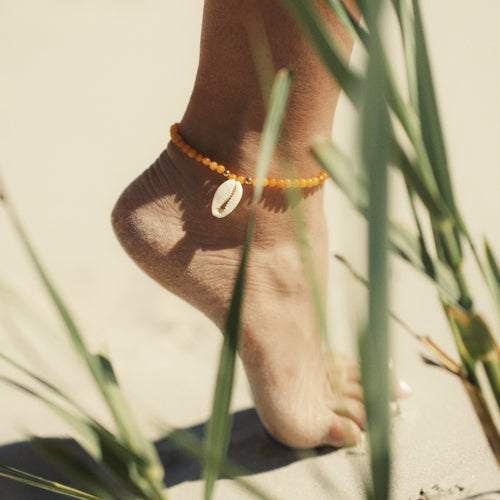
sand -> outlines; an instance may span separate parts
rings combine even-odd
[[[209,414],[221,336],[208,320],[144,276],[127,258],[112,235],[108,216],[116,198],[125,185],[153,161],[166,144],[169,124],[179,119],[188,98],[196,68],[202,1],[181,2],[114,0],[60,2],[56,0],[2,0],[0,59],[0,172],[38,250],[93,349],[104,349],[110,354],[128,398],[149,437],[161,441],[166,423],[199,433]],[[495,249],[500,250],[497,214],[500,208],[499,100],[500,76],[496,56],[500,51],[497,21],[500,11],[499,1],[425,0],[423,6],[457,198],[477,242],[486,233]],[[413,387],[413,396],[401,403],[393,420],[393,496],[394,500],[492,498],[500,496],[500,475],[460,383],[450,375],[421,363],[419,346],[399,327],[393,325],[394,362],[400,375]],[[362,477],[367,468],[366,446],[303,458],[268,440],[254,412],[242,369],[239,365],[233,404],[235,419],[230,454],[249,469],[248,479],[283,500],[363,499]],[[107,418],[98,397],[62,340],[58,322],[4,214],[0,211],[0,280],[26,299],[44,320],[34,325],[19,316],[11,306],[0,306],[0,342],[3,352],[26,360],[36,368],[60,378],[96,416]],[[58,476],[25,445],[29,434],[65,438],[69,431],[38,403],[3,385],[0,389],[0,463]],[[432,286],[401,263],[393,263],[392,307],[417,331],[429,334],[453,356],[455,351]],[[330,326],[335,347],[346,352],[353,352],[353,301],[360,293],[344,269],[331,261]],[[336,187],[327,185],[332,252],[341,252],[363,269],[362,237],[363,223],[352,213]],[[158,446],[166,466],[170,498],[177,500],[201,499],[203,486],[195,466],[163,440]],[[352,111],[343,100],[335,126],[335,137],[348,150],[354,144]],[[0,480],[0,500],[48,499],[57,497]],[[246,499],[250,496],[232,481],[220,480],[215,499]],[[478,309],[495,325],[491,304],[474,276]],[[403,196],[395,191],[394,216],[404,220],[408,213]],[[0,374],[13,374],[4,364],[0,364]],[[389,25],[388,36],[396,36]]]

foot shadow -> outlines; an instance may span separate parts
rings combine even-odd
[[[280,468],[302,459],[305,455],[278,443],[269,436],[262,426],[254,408],[237,411],[233,416],[233,423],[228,450],[228,458],[242,469],[244,474],[254,474]],[[166,473],[165,486],[172,487],[183,482],[199,480],[201,471],[200,464],[177,444],[177,436],[187,432],[196,438],[203,439],[206,423],[202,423],[173,433],[165,438],[158,440],[155,444]],[[10,444],[0,447],[0,464],[17,468],[35,475],[75,487],[84,489],[84,485],[68,475],[52,462],[29,441]],[[5,500],[59,500],[62,496],[20,484],[0,477],[0,499]],[[109,481],[106,475],[78,444],[75,440],[68,438],[44,438],[44,441],[81,463],[104,481]],[[325,454],[331,452],[332,448],[315,449],[313,454]]]

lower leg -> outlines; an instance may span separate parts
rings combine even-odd
[[[352,362],[342,365],[340,381],[334,393],[329,381],[327,364],[323,355],[307,280],[294,234],[291,214],[279,189],[265,189],[267,194],[258,206],[254,241],[248,265],[240,353],[261,419],[272,435],[286,444],[294,446],[342,445],[358,441],[364,418],[358,372]],[[284,160],[290,153],[300,177],[315,175],[320,170],[308,152],[312,139],[317,134],[330,134],[339,91],[323,69],[292,19],[277,0],[206,0],[203,24],[200,64],[191,99],[180,125],[182,137],[199,151],[246,177],[253,176],[265,111],[258,75],[254,68],[250,36],[252,23],[261,23],[266,33],[275,67],[293,66],[295,79],[285,120],[287,144],[282,139],[272,160],[270,175],[281,177]],[[210,212],[211,195],[220,182],[220,176],[206,169],[171,144],[158,161],[129,186],[118,202],[113,213],[113,225],[121,243],[135,261],[155,280],[202,311],[221,328],[224,323],[245,236],[248,206],[244,204],[224,219],[215,219]],[[328,256],[321,188],[309,191],[302,199],[313,254],[324,289]],[[331,17],[331,29],[348,56],[352,42]]]
[[[279,176],[280,151],[290,150],[299,175],[307,177],[316,173],[319,169],[312,161],[309,150],[313,137],[331,134],[333,119],[339,95],[339,88],[329,76],[295,22],[279,0],[206,0],[203,21],[199,67],[191,99],[181,123],[181,132],[188,143],[193,144],[207,155],[239,166],[242,175],[251,176],[254,165],[240,164],[241,157],[255,152],[265,116],[265,107],[263,93],[255,60],[255,47],[258,42],[256,38],[262,33],[267,41],[274,68],[278,69],[287,67],[293,69],[294,81],[284,122],[287,133],[288,144],[279,146],[275,165],[271,166],[270,175]],[[321,3],[323,16],[327,18],[333,35],[348,59],[352,49],[352,40],[326,7]]]

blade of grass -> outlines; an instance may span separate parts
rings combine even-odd
[[[406,78],[411,103],[414,108],[418,110],[418,94],[417,85],[416,62],[415,35],[413,16],[410,10],[407,0],[391,0],[397,15],[403,42],[403,46],[405,62]]]
[[[148,465],[141,470],[150,486],[156,493],[156,498],[164,498],[160,484],[163,477],[163,470],[161,464],[151,443],[143,437],[115,383],[111,380],[109,369],[111,365],[90,353],[76,324],[59,294],[56,290],[35,251],[22,224],[4,190],[2,190],[2,200],[12,223],[37,272],[56,308],[62,320],[74,348],[85,362],[111,413],[120,431],[125,439],[132,439],[126,442],[135,453],[149,459]]]
[[[368,269],[369,275],[368,326],[360,335],[359,339],[364,397],[367,419],[368,438],[370,443],[370,457],[373,499],[386,500],[389,496],[389,488],[391,471],[390,462],[389,404],[390,398],[389,369],[388,300],[388,261],[387,257],[388,227],[387,219],[388,199],[387,149],[390,136],[389,118],[385,99],[386,77],[382,61],[383,50],[379,34],[379,14],[381,5],[381,1],[372,1],[367,5],[366,22],[370,29],[369,57],[360,126],[361,154],[364,167],[368,177],[368,198],[369,202],[368,219]]]
[[[143,458],[145,466],[149,469],[146,475],[153,478],[157,481],[161,481],[164,473],[157,453],[154,447],[149,440],[145,439],[132,415],[132,411],[126,401],[120,388],[110,361],[104,354],[99,354],[94,358],[100,365],[102,374],[106,385],[106,392],[111,401],[111,405],[114,409],[115,413],[115,418],[119,424],[119,429],[126,433],[126,438],[125,442],[129,444],[131,448],[135,453]]]
[[[427,47],[419,2],[416,0],[412,0],[414,15],[415,47],[415,63],[418,69],[416,73],[417,79],[419,112],[421,121],[422,136],[427,149],[436,180],[443,198],[449,207],[455,211],[456,207],[452,189],[445,145],[437,103]]]
[[[369,39],[369,35],[368,33],[351,14],[340,0],[325,0],[326,3],[351,36],[356,40],[360,42],[365,46],[368,44]]]
[[[66,410],[62,407],[28,387],[6,377],[0,376],[1,380],[24,392],[45,404],[54,413],[73,429],[79,437],[79,442],[89,455],[102,464],[116,480],[120,481],[137,494],[143,493],[128,477],[128,470],[131,464],[137,464],[141,467],[145,467],[147,462],[121,443],[118,439],[92,418],[78,405],[57,388],[8,357],[0,354],[2,358],[42,385],[47,389],[74,406],[85,418],[81,418]]]
[[[72,445],[74,442],[62,439],[31,437],[30,441],[35,450],[41,454],[45,460],[49,460],[62,472],[66,474],[82,489],[104,500],[115,500],[129,498],[132,496],[136,497],[103,468],[102,468],[94,461],[80,448]]]
[[[209,421],[206,440],[206,449],[207,457],[204,468],[203,475],[205,482],[205,500],[210,500],[214,490],[216,479],[220,476],[221,467],[227,450],[228,438],[231,422],[229,411],[233,384],[236,354],[239,340],[246,274],[246,266],[255,224],[255,212],[252,212],[249,218],[242,256],[235,283],[224,331],[224,339],[220,357],[211,417]],[[253,194],[253,203],[257,202],[260,198],[263,186],[262,179],[266,176],[266,172],[279,137],[282,123],[291,86],[292,76],[288,70],[280,70],[277,74],[271,92],[268,111],[264,125],[261,144],[256,169],[257,184]]]
[[[352,161],[329,140],[320,142],[313,148],[313,153],[323,168],[340,188],[356,210],[366,217],[368,216],[368,182],[365,175],[356,168]],[[423,259],[423,249],[418,238],[401,225],[390,221],[388,230],[390,247],[398,255],[409,263],[417,270],[433,280],[440,292],[453,304],[459,303],[460,294],[455,279],[447,267],[437,260],[432,260],[433,270],[431,274]]]
[[[103,499],[95,496],[61,484],[56,482],[45,479],[8,466],[0,465],[0,477],[2,477],[28,485],[32,486],[68,497],[84,500],[103,500]]]
[[[468,364],[480,363],[484,366],[489,383],[498,405],[500,408],[500,350],[494,338],[484,320],[478,314],[467,312],[461,312],[453,308],[448,308],[447,313],[457,326],[463,346],[471,360]]]
[[[486,239],[484,239],[484,248],[486,256],[487,265],[484,272],[486,281],[489,287],[494,300],[498,315],[500,318],[500,268],[497,260],[493,251],[491,247]]]
[[[167,438],[177,445],[188,455],[202,464],[206,461],[207,455],[203,445],[203,441],[198,437],[192,433],[181,429],[174,429],[168,433]],[[227,458],[221,463],[220,474],[225,477],[233,480],[249,493],[262,500],[277,500],[276,496],[271,496],[258,487],[240,477],[248,474],[248,471]]]
[[[389,311],[389,316],[397,323],[401,326],[431,354],[439,360],[441,366],[450,372],[456,375],[461,374],[460,366],[441,349],[436,344],[429,336],[420,334],[416,332],[394,312]],[[353,266],[343,257],[339,255],[335,255],[335,258],[345,266],[351,274],[353,278],[368,287],[369,287],[368,280],[355,270]]]
[[[489,410],[488,406],[482,393],[476,386],[465,379],[462,379],[466,391],[477,415],[488,443],[497,462],[500,467],[500,435]]]
[[[1,381],[33,397],[41,402],[60,418],[72,429],[80,436],[81,443],[85,450],[92,456],[98,459],[100,458],[100,450],[98,440],[94,433],[85,421],[66,410],[61,406],[51,401],[47,398],[21,383],[4,376],[0,376],[0,381]]]

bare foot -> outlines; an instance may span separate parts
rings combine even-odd
[[[284,444],[295,447],[313,447],[324,445],[339,447],[359,442],[365,418],[357,365],[345,360],[337,364],[335,390],[330,382],[327,361],[322,351],[308,286],[293,232],[290,212],[279,190],[265,189],[266,194],[257,210],[256,230],[248,266],[241,341],[239,350],[250,384],[259,416],[270,434]],[[156,281],[203,312],[220,328],[224,324],[236,273],[239,264],[248,215],[249,189],[245,188],[242,204],[225,219],[215,219],[209,211],[213,194],[220,182],[220,177],[184,155],[171,144],[158,160],[126,189],[118,201],[113,212],[113,225],[119,241],[135,262]],[[322,205],[322,188],[307,193],[303,200],[313,247],[314,259],[322,276],[326,277],[327,259],[326,227]]]

